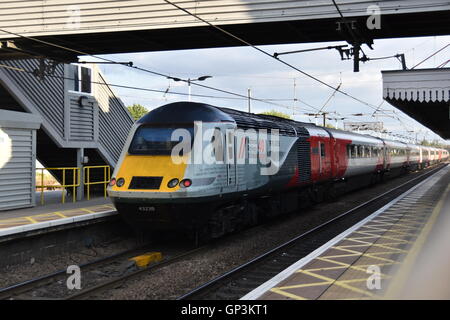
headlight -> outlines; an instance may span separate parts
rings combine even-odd
[[[173,188],[177,186],[179,182],[179,179],[175,178],[173,179],[172,179],[168,182],[167,186],[170,188]]]
[[[180,187],[186,188],[191,186],[192,185],[192,181],[189,179],[185,179],[180,182]]]
[[[115,185],[116,183],[116,179],[114,178],[112,178],[109,183],[109,187],[110,185],[111,187]]]
[[[119,178],[116,183],[116,184],[118,187],[122,187],[123,186],[125,182],[124,178]]]

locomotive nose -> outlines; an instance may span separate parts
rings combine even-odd
[[[183,181],[187,165],[183,163],[174,163],[172,156],[131,155],[127,155],[123,161],[116,175],[111,181],[109,189],[116,192],[126,191],[130,192],[137,191],[169,192],[173,192],[184,186],[179,183]],[[121,185],[119,181],[123,182]]]

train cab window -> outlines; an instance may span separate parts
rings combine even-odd
[[[181,128],[177,127],[160,127],[142,126],[137,129],[129,148],[129,153],[132,154],[155,155],[170,155],[173,149],[176,145],[183,141],[184,137],[179,137],[176,141],[172,140],[172,133],[177,129],[186,129],[190,136],[185,138],[190,140],[189,142],[191,149],[194,138],[194,127],[188,127]]]

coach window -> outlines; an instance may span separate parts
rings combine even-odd
[[[353,152],[353,145],[349,144],[347,146],[347,150],[348,158],[352,158],[354,157]]]
[[[357,157],[358,156],[361,158],[365,157],[364,156],[364,147],[362,146],[358,146],[358,153]]]
[[[321,157],[325,157],[325,145],[324,143],[320,143],[320,151]]]
[[[246,156],[246,160],[250,159],[250,139],[249,137],[245,137],[245,144]]]

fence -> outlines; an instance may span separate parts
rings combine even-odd
[[[76,202],[76,189],[80,184],[80,168],[76,167],[64,167],[60,168],[36,168],[36,171],[41,171],[40,178],[40,185],[36,185],[36,189],[41,189],[41,193],[40,200],[41,204],[44,204],[44,188],[62,188],[63,192],[62,193],[62,203],[65,203],[65,194],[64,190],[67,188],[72,188],[72,192],[73,202]],[[51,184],[44,184],[44,170],[51,171],[62,171],[61,181],[59,185]],[[72,174],[72,181],[70,184],[66,184],[67,179],[66,173]]]
[[[104,184],[104,196],[106,199],[107,195],[107,186],[110,180],[110,166],[104,165],[102,166],[86,166],[83,168],[84,172],[84,184],[87,188],[87,200],[90,200],[90,187],[91,185]],[[90,181],[90,177],[91,169],[97,170],[102,169],[103,169],[103,180],[97,181]]]
[[[86,194],[87,200],[90,200],[91,186],[96,185],[103,184],[103,192],[105,199],[107,196],[107,186],[110,180],[111,172],[110,166],[106,165],[99,166],[86,166],[82,168],[73,167],[49,168],[36,168],[37,173],[39,170],[41,174],[37,174],[36,188],[41,190],[40,200],[41,204],[44,204],[44,189],[62,188],[62,203],[65,203],[66,194],[64,191],[70,188],[72,189],[72,194],[73,202],[76,202],[76,193],[77,189],[80,185],[80,173],[82,169],[84,174],[83,185],[86,186]],[[48,171],[56,175],[55,171],[59,171],[61,174],[61,179],[60,184],[56,184],[48,180],[47,184],[44,181],[44,171]],[[90,170],[103,171],[102,179],[91,181],[92,171]],[[99,175],[97,174],[93,179]]]

